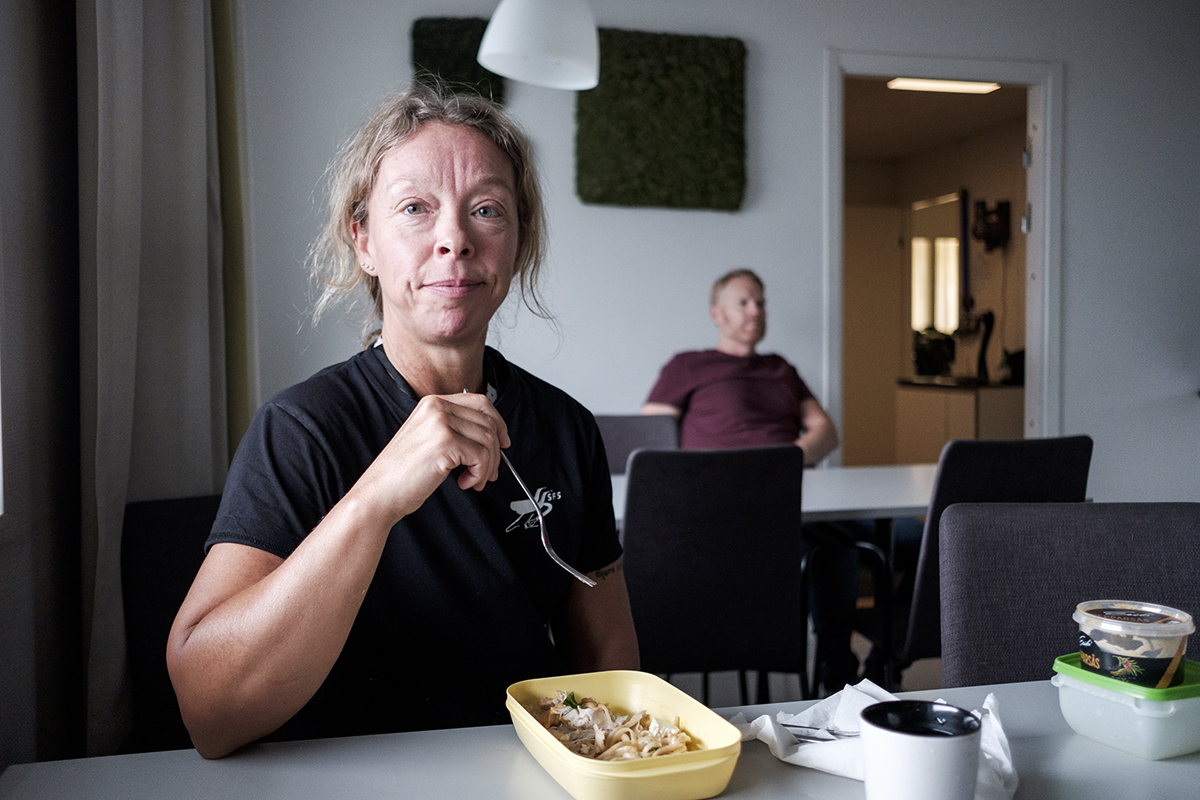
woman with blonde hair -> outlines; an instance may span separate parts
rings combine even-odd
[[[541,313],[534,289],[544,250],[543,203],[526,139],[494,103],[418,83],[383,103],[342,150],[331,174],[329,221],[313,250],[313,268],[323,287],[315,313],[326,313],[337,299],[366,293],[371,341],[363,351],[276,395],[259,410],[232,464],[204,563],[176,619],[168,645],[168,666],[193,743],[204,757],[218,757],[262,737],[294,739],[502,722],[505,686],[519,679],[588,670],[637,667],[637,648],[620,561],[605,453],[592,415],[568,395],[510,363],[485,343],[489,324],[515,280],[528,306]],[[590,587],[556,564],[540,539],[543,524],[555,555],[596,585]],[[502,449],[529,491],[502,460]]]

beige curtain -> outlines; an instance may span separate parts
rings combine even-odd
[[[223,205],[240,214],[240,204],[222,201],[213,15],[209,0],[183,0],[168,3],[134,0],[77,0],[79,71],[83,581],[83,629],[87,698],[87,748],[89,755],[111,753],[125,740],[130,726],[120,575],[120,546],[124,507],[129,502],[216,493],[222,489],[229,453],[225,298],[226,274]],[[235,294],[247,292],[239,245],[230,268]],[[227,0],[218,16],[224,37],[232,32]],[[244,335],[237,346],[241,375],[249,374]],[[236,48],[222,48],[227,59]],[[225,148],[236,147],[235,134]]]

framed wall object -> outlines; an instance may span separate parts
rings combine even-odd
[[[468,88],[499,103],[504,101],[504,79],[481,66],[476,58],[488,20],[479,18],[422,17],[415,20],[411,30],[411,57],[415,75],[434,75],[458,91]]]
[[[736,211],[741,206],[745,188],[745,44],[739,39],[601,29],[600,34],[600,82],[596,88],[578,93],[576,105],[576,191],[585,203]]]

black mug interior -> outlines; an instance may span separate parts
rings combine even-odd
[[[980,729],[980,720],[972,713],[952,705],[930,701],[914,700],[901,700],[878,703],[865,708],[860,714],[863,720],[880,728],[897,732],[923,736],[958,736],[972,734]]]

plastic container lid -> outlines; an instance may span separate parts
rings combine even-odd
[[[1079,603],[1072,618],[1081,625],[1125,636],[1155,638],[1189,635],[1195,631],[1195,625],[1191,615],[1181,610],[1156,604],[1121,600],[1099,600]]]
[[[1161,689],[1153,688],[1129,683],[1086,670],[1080,665],[1080,654],[1076,652],[1056,658],[1053,667],[1055,672],[1105,690],[1145,700],[1160,701],[1172,701],[1200,697],[1200,663],[1188,659],[1183,662],[1184,680],[1178,685]]]

